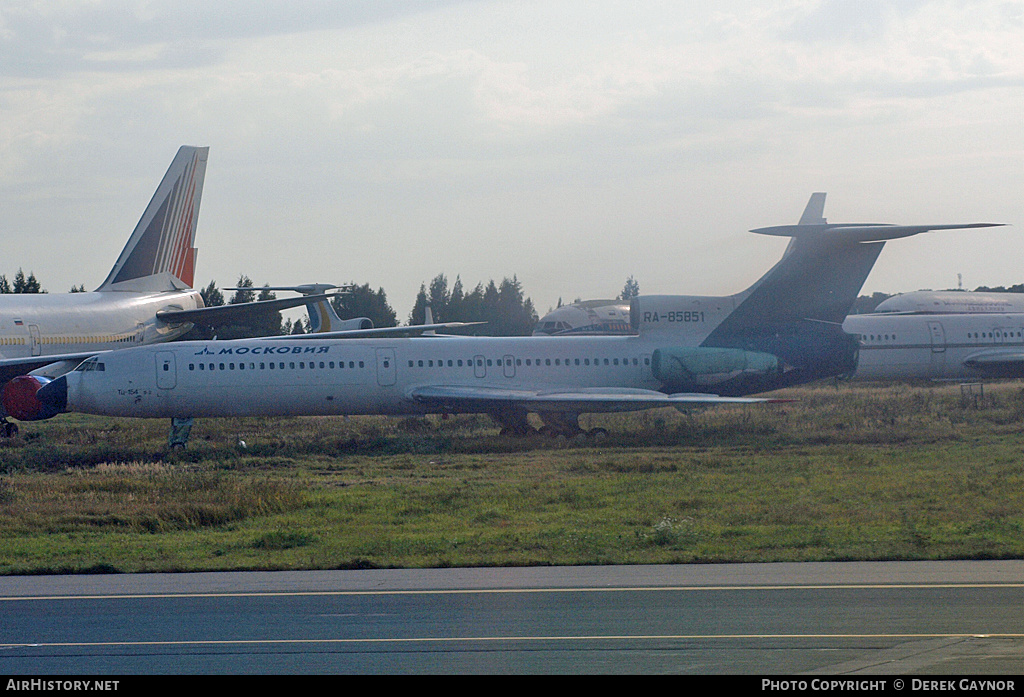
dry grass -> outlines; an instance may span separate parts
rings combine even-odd
[[[166,452],[166,422],[70,417],[25,426],[21,437],[0,445],[0,572],[201,570],[212,569],[810,560],[1024,557],[1024,391],[1018,382],[987,386],[983,400],[963,399],[957,386],[818,385],[788,392],[793,403],[583,417],[585,427],[602,426],[610,433],[601,443],[539,437],[505,439],[485,417],[226,419],[197,422],[187,453]]]

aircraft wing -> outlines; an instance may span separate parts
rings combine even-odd
[[[419,402],[458,411],[468,406],[478,411],[483,404],[490,403],[497,405],[519,405],[531,411],[542,411],[584,413],[630,411],[665,406],[681,407],[694,404],[755,403],[790,401],[781,399],[746,397],[722,397],[718,395],[697,393],[680,393],[668,395],[656,391],[631,388],[594,388],[542,390],[493,388],[488,387],[428,385],[414,388],[409,393],[411,398]]]
[[[964,360],[964,364],[969,367],[980,371],[992,377],[1024,377],[1024,350],[1006,349],[1008,350],[992,350],[980,352],[972,355]]]
[[[455,329],[484,324],[486,322],[449,322],[418,325],[345,330],[304,334],[262,337],[267,340],[318,340],[336,338],[368,338],[388,336],[412,336],[442,329]],[[437,335],[439,339],[444,335]]]
[[[164,310],[156,313],[157,318],[162,321],[170,323],[193,323],[222,324],[237,320],[247,319],[256,314],[267,312],[273,312],[306,305],[331,298],[329,294],[318,294],[298,297],[207,307],[190,310]]]

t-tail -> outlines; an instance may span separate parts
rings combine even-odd
[[[730,336],[743,335],[751,326],[783,322],[814,322],[841,325],[856,299],[886,241],[935,230],[989,227],[999,224],[984,223],[905,226],[875,223],[829,224],[823,216],[825,193],[819,192],[812,195],[798,224],[753,229],[753,233],[791,237],[790,242],[781,260],[751,287],[736,296],[737,308],[709,337],[709,341],[721,341]]]
[[[635,329],[669,345],[676,339],[680,346],[656,351],[652,359],[655,373],[673,392],[694,389],[696,374],[733,375],[714,387],[721,394],[746,394],[854,372],[860,345],[855,337],[842,331],[842,325],[886,241],[933,230],[991,227],[998,224],[981,223],[905,226],[873,223],[829,224],[823,216],[825,193],[813,193],[798,224],[754,229],[754,233],[792,238],[781,260],[748,289],[732,296],[718,297],[678,296],[640,296],[632,300],[631,317]]]
[[[195,237],[209,148],[181,146],[127,243],[106,279],[97,290],[102,292],[121,288],[163,290],[168,284],[179,289],[193,286],[196,257]]]

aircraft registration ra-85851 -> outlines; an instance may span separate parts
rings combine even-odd
[[[42,384],[74,368],[85,358],[111,349],[169,341],[189,331],[196,320],[219,322],[256,312],[272,312],[309,303],[327,297],[321,294],[254,303],[205,308],[199,291],[192,289],[196,257],[194,243],[209,148],[181,146],[127,243],[104,282],[93,292],[61,294],[2,294],[0,302],[0,435],[10,436],[17,432],[17,426],[5,417],[27,418],[21,407],[25,395],[33,396]],[[354,327],[363,327],[365,321],[355,321]]]
[[[537,337],[437,337],[335,340],[327,334],[230,341],[182,342],[162,347],[137,347],[90,358],[70,373],[45,385],[32,397],[40,419],[64,411],[123,416],[176,418],[263,415],[488,413],[512,433],[532,432],[526,416],[535,412],[552,433],[577,434],[579,413],[624,411],[663,406],[763,401],[750,395],[854,371],[859,343],[840,326],[886,241],[936,229],[982,227],[990,224],[901,226],[872,224],[828,224],[822,217],[824,194],[813,194],[799,224],[753,230],[792,238],[782,259],[750,288],[733,296],[638,296],[631,301],[631,319],[637,333],[629,336]]]

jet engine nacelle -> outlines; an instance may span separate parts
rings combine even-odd
[[[342,320],[337,328],[332,327],[332,331],[362,330],[373,329],[374,327],[373,322],[368,318],[362,317],[345,320]]]
[[[654,350],[652,357],[652,374],[672,391],[693,391],[739,378],[759,380],[782,373],[782,364],[777,356],[765,353],[732,348],[694,347],[674,347]]]
[[[50,378],[41,376],[23,375],[14,378],[5,385],[2,391],[2,403],[7,415],[19,420],[26,421],[45,420],[57,415],[60,411],[40,401],[37,394],[40,389],[51,382]]]

